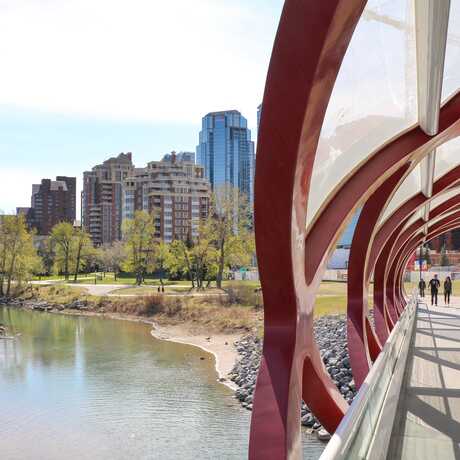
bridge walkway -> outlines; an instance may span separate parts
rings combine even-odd
[[[451,299],[451,307],[445,307],[441,298],[438,307],[419,302],[414,334],[411,345],[388,452],[387,459],[448,460],[453,459],[460,460],[460,297]]]

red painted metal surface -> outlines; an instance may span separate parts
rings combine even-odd
[[[287,0],[284,6],[271,59],[264,96],[258,148],[255,184],[255,220],[258,261],[264,298],[265,321],[263,354],[254,396],[249,451],[249,459],[276,459],[300,457],[300,408],[302,395],[327,429],[334,431],[348,407],[325,370],[312,334],[314,294],[305,281],[304,271],[305,263],[304,238],[308,187],[321,126],[336,76],[353,31],[365,4],[363,0],[329,1],[322,2]]]
[[[307,231],[305,227],[310,180],[320,132],[327,106],[339,68],[355,27],[365,5],[365,0],[286,0],[274,46],[267,78],[259,136],[255,184],[255,221],[258,262],[264,299],[265,321],[263,353],[253,403],[249,452],[249,459],[280,459],[300,457],[300,406],[302,397],[327,430],[333,432],[347,409],[347,405],[325,370],[313,334],[313,310],[316,293],[324,271],[327,259],[348,217],[374,194],[380,212],[388,197],[392,177],[397,177],[400,170],[404,175],[415,162],[438,146],[460,134],[460,95],[456,95],[440,110],[439,135],[430,137],[417,127],[408,130],[373,154],[366,163],[351,174],[323,206]],[[353,247],[354,254],[363,255],[352,281],[351,303],[357,302],[358,308],[351,307],[352,331],[350,342],[353,350],[357,350],[356,367],[365,357],[367,369],[380,350],[380,345],[366,316],[363,300],[375,262],[385,255],[390,256],[392,247],[386,244],[387,239],[374,234],[377,211],[372,212],[369,205],[367,213],[375,222],[368,226],[362,223],[361,232],[375,242]],[[394,293],[399,264],[391,264],[379,277],[379,288],[374,297],[380,301],[376,318],[378,338],[385,340],[396,320],[401,298],[393,295],[393,305],[385,304],[385,286]],[[393,223],[399,234],[402,228],[400,221]]]
[[[368,250],[375,228],[384,209],[392,194],[410,169],[407,163],[392,175],[371,195],[362,209],[354,232],[348,266],[347,313],[347,337],[350,360],[356,387],[360,387],[368,373],[373,361],[377,358],[382,346],[369,322],[368,313],[368,289],[369,281],[366,277],[366,263]]]

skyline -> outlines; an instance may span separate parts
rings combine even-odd
[[[194,9],[184,0],[157,7],[144,0],[131,1],[129,9],[123,2],[68,1],[65,5],[55,0],[7,2],[0,0],[0,49],[8,72],[0,76],[0,154],[3,161],[0,171],[0,211],[11,212],[18,206],[30,206],[31,184],[58,175],[77,176],[80,193],[82,172],[112,156],[131,150],[136,164],[143,165],[172,151],[195,151],[202,117],[212,111],[237,109],[244,115],[255,140],[257,108],[261,101],[272,43],[282,4],[281,0],[266,2],[259,0],[247,5],[242,1],[228,3],[204,0],[194,3]],[[203,42],[213,59],[203,58]]]

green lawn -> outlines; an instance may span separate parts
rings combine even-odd
[[[136,278],[131,274],[121,274],[115,279],[114,273],[108,273],[97,272],[99,273],[79,274],[77,278],[77,283],[82,284],[93,284],[96,276],[97,277],[96,284],[136,284]],[[36,276],[32,278],[35,281],[41,280],[44,281],[66,281],[63,275],[52,275],[50,276],[41,276],[43,277]],[[161,284],[158,278],[148,278],[147,276],[145,283],[147,285],[157,286]],[[190,284],[190,281],[175,281],[163,280],[164,285],[183,284]],[[71,275],[69,278],[68,282],[73,282],[75,276]]]
[[[316,300],[314,310],[315,317],[331,314],[345,314],[347,302],[347,284],[336,282],[323,282],[320,286]],[[132,284],[132,287],[116,289],[110,294],[129,295],[140,295],[140,296],[158,293],[157,287],[160,285],[159,280],[148,280],[148,283],[139,287],[135,285],[135,281],[134,277],[125,276],[119,277],[116,282],[112,274],[106,274],[106,277],[97,281],[97,284]],[[191,289],[191,281],[165,281],[165,293],[188,293]],[[260,287],[260,283],[252,281],[224,281],[223,284],[224,289],[232,285],[248,286],[255,289]],[[86,274],[79,277],[78,283],[89,283],[95,278],[93,273],[90,278]],[[207,293],[213,293],[218,292],[215,287],[215,282],[212,287],[202,292]],[[369,307],[372,307],[372,285],[369,286]],[[454,294],[457,289],[460,293],[460,280],[454,282]],[[410,292],[413,285],[406,282],[406,289]],[[49,277],[46,279],[53,279],[63,281],[63,277]],[[55,289],[67,288],[59,283]],[[50,292],[51,295],[55,292]]]
[[[342,314],[346,313],[346,295],[339,295],[335,296],[329,296],[325,297],[317,296],[314,309],[314,316],[316,317],[328,315],[333,314]]]

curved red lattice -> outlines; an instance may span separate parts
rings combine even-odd
[[[356,25],[366,4],[365,0],[328,0],[321,2],[301,0],[286,0],[272,54],[265,90],[258,143],[255,185],[255,218],[257,253],[264,300],[265,326],[263,353],[253,403],[249,455],[250,459],[300,458],[300,409],[302,398],[328,431],[334,432],[348,407],[324,367],[313,334],[313,311],[316,293],[322,278],[328,258],[347,220],[360,205],[363,209],[352,245],[348,301],[348,342],[354,377],[358,386],[363,380],[404,307],[401,280],[405,260],[415,237],[408,235],[401,240],[405,224],[414,211],[427,202],[425,197],[416,197],[409,205],[405,203],[380,228],[378,222],[393,193],[415,165],[437,147],[460,134],[460,95],[455,96],[440,110],[438,135],[428,136],[418,125],[406,131],[371,155],[336,187],[333,195],[324,203],[307,232],[305,224],[310,183],[320,131],[337,74]],[[374,273],[375,332],[367,316],[367,284]],[[447,187],[447,179],[437,192]]]

